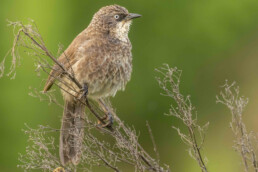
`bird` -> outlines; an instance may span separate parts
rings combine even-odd
[[[83,86],[84,94],[87,94],[87,98],[97,102],[101,105],[103,105],[103,99],[110,97],[114,97],[119,90],[124,90],[126,85],[131,78],[132,68],[132,45],[129,39],[128,35],[130,28],[133,19],[141,17],[141,14],[129,13],[126,8],[115,4],[100,8],[94,15],[88,27],[78,34],[65,51],[61,54],[57,60],[60,65],[55,64],[50,72],[43,91],[46,92],[50,89],[55,82],[58,81],[58,85],[61,89],[64,101],[64,108],[60,132],[59,150],[60,162],[64,166],[70,163],[74,165],[79,165],[82,154],[82,144],[84,135],[85,115],[85,104],[78,100],[78,93],[82,93],[82,88],[79,88],[77,85],[62,68],[62,67],[78,81]],[[110,119],[110,125],[112,120]]]

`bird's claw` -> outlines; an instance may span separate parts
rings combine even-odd
[[[102,128],[109,127],[111,127],[113,125],[114,121],[114,120],[112,115],[109,111],[101,120],[105,122],[105,124],[103,124],[99,119],[98,123]]]
[[[82,89],[80,90],[82,93],[79,97],[79,99],[86,98],[86,97],[88,94],[88,88],[87,84],[84,84]]]

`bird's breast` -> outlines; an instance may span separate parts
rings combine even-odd
[[[94,56],[86,58],[81,58],[81,60],[77,62],[74,67],[78,72],[75,72],[80,83],[87,83],[89,87],[89,97],[96,98],[114,96],[118,90],[124,90],[127,83],[130,80],[132,71],[132,62],[131,43],[123,43],[117,44],[105,44],[98,48],[94,54]]]

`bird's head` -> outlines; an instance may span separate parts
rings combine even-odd
[[[90,25],[94,27],[96,30],[110,34],[122,40],[127,38],[131,23],[132,23],[132,19],[138,18],[142,16],[141,15],[133,13],[129,13],[127,9],[118,5],[111,5],[103,7],[97,12],[94,15]]]

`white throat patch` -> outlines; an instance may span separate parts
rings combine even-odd
[[[131,26],[132,21],[122,22],[124,21],[120,22],[117,24],[116,30],[115,34],[116,32],[116,37],[120,40],[126,42],[128,41],[128,35],[130,28],[130,24]]]

